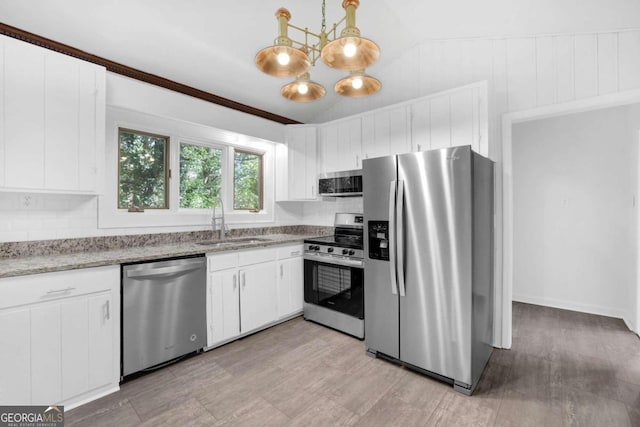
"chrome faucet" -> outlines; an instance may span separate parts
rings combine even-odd
[[[214,200],[212,216],[212,231],[216,232],[217,226],[217,220],[220,220],[220,239],[222,240],[226,238],[226,233],[229,231],[225,223],[225,219],[224,206],[223,202],[220,196],[217,196]],[[219,216],[216,215],[216,206],[219,201],[221,209],[221,215]]]

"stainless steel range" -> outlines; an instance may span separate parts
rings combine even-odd
[[[333,236],[305,239],[304,264],[304,318],[349,334],[361,339],[364,338],[364,293],[363,246],[363,215],[359,213],[337,213],[334,222],[335,231]]]

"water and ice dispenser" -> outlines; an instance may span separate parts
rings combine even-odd
[[[389,259],[389,221],[369,221],[368,224],[369,252],[369,258],[374,259],[388,261]]]

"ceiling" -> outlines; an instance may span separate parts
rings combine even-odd
[[[330,69],[320,62],[311,69],[311,78],[327,87],[327,94],[322,100],[304,104],[288,101],[280,96],[280,87],[291,80],[275,78],[262,73],[254,66],[253,59],[258,51],[272,43],[277,34],[276,10],[284,5],[292,14],[291,24],[319,32],[322,0],[254,0],[232,1],[197,0],[5,0],[0,3],[0,16],[3,23],[43,36],[119,63],[151,73],[254,107],[302,122],[313,122],[318,115],[340,101],[340,96],[333,93],[332,86],[347,73]],[[361,0],[356,22],[363,36],[373,39],[381,48],[380,60],[366,71],[371,75],[423,40],[468,37],[491,37],[600,31],[640,27],[640,2],[636,0],[451,0],[447,2],[428,0]],[[340,0],[326,0],[327,25],[344,16]]]

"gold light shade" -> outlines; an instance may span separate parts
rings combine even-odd
[[[305,73],[309,68],[311,64],[307,55],[301,51],[290,46],[280,45],[277,45],[265,48],[258,52],[255,58],[256,67],[265,73],[277,77],[293,77]],[[289,62],[283,66],[278,60],[279,54],[285,54],[289,56]]]
[[[294,82],[289,83],[281,88],[281,92],[282,96],[292,101],[301,102],[311,102],[323,97],[326,92],[325,88],[321,85],[313,81],[309,80],[309,74],[305,73],[297,78]],[[306,86],[306,90],[303,90],[303,86]]]
[[[325,64],[333,68],[342,70],[353,71],[365,68],[371,65],[378,59],[380,52],[379,48],[376,43],[366,38],[350,36],[343,36],[328,43],[321,51],[321,58]],[[350,57],[345,54],[345,45],[352,44],[356,47],[354,55]]]
[[[311,64],[308,56],[306,52],[292,47],[292,42],[288,35],[288,22],[292,16],[286,8],[281,8],[277,10],[275,15],[278,21],[279,33],[274,45],[260,50],[255,57],[256,66],[265,73],[277,77],[291,77],[303,74],[308,70]]]
[[[361,70],[373,64],[378,58],[380,54],[380,50],[376,43],[366,38],[360,37],[360,30],[356,27],[355,20],[355,12],[359,4],[359,0],[344,0],[342,5],[346,13],[346,26],[342,31],[340,37],[330,42],[323,47],[321,51],[321,58],[325,64],[333,68],[350,71],[354,71]]]
[[[366,74],[362,70],[354,72],[352,71],[349,76],[346,77],[337,82],[334,87],[335,92],[343,96],[358,97],[371,95],[379,91],[381,87],[381,82],[377,79]],[[360,80],[361,84],[355,81]]]

